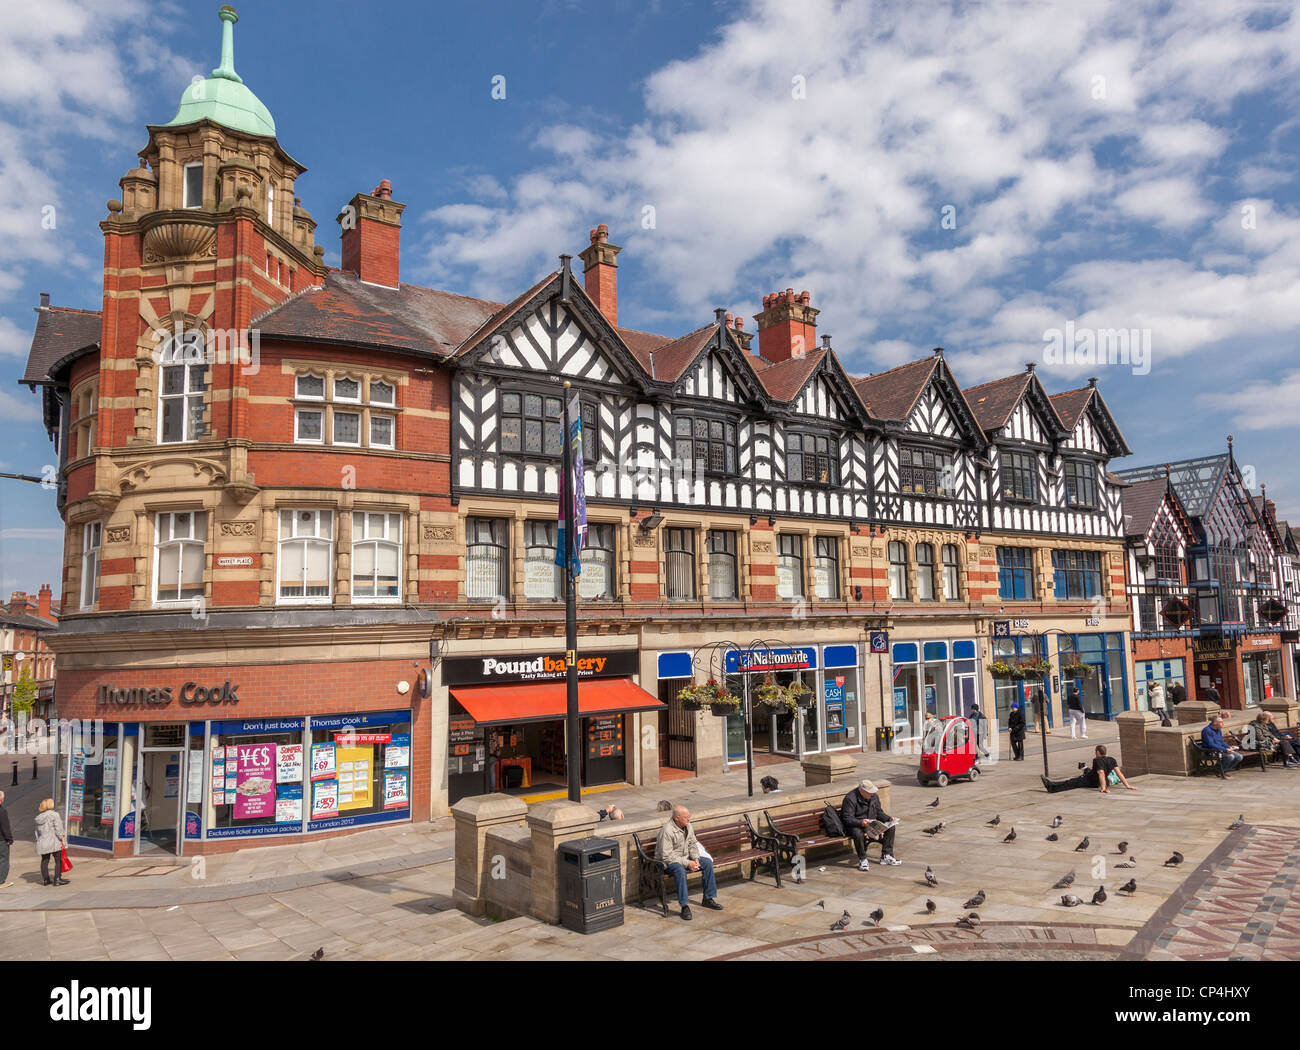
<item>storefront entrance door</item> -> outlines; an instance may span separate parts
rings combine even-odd
[[[1094,674],[1084,675],[1079,679],[1075,679],[1075,684],[1080,688],[1083,699],[1085,712],[1090,717],[1107,719],[1111,718],[1109,685],[1105,663],[1088,663],[1093,668]]]
[[[141,752],[141,766],[137,853],[162,852],[176,855],[179,851],[181,816],[181,786],[183,782],[183,750],[146,750]]]

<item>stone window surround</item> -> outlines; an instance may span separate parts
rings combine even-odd
[[[72,411],[79,411],[84,398],[91,397],[92,410],[71,417],[69,427],[69,445],[75,447],[76,452],[75,456],[69,456],[69,463],[87,457],[91,454],[96,431],[99,402],[99,373],[95,372],[72,389],[70,399]]]
[[[292,444],[349,449],[371,449],[393,451],[398,449],[398,417],[404,412],[398,403],[397,390],[407,382],[406,374],[390,370],[312,362],[285,360],[281,371],[292,375],[294,384],[292,396],[288,400],[295,410],[291,440]],[[354,412],[361,416],[357,443],[340,443],[333,440],[334,409],[337,404],[341,411]],[[322,412],[320,440],[298,438],[298,414],[302,410]],[[392,419],[392,443],[388,445],[370,444],[372,413]],[[334,397],[334,381],[337,377],[353,379],[361,383],[360,400],[339,400]],[[324,392],[321,398],[298,396],[297,379],[300,374],[323,378]],[[392,405],[371,402],[370,387],[372,382],[384,383],[394,388]]]

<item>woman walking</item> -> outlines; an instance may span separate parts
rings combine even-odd
[[[41,872],[44,884],[57,886],[66,885],[61,872],[61,854],[66,838],[64,824],[52,798],[47,798],[40,803],[35,822],[35,837],[37,853],[41,856]],[[49,870],[52,864],[53,878]]]
[[[1081,730],[1082,739],[1088,739],[1086,720],[1086,714],[1083,701],[1078,686],[1072,683],[1067,687],[1067,713],[1070,720],[1071,739],[1076,739],[1076,733]]]

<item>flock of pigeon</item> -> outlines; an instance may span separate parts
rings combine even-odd
[[[962,905],[966,912],[956,920],[956,926],[965,929],[974,929],[980,926],[981,920],[977,910],[988,898],[982,888]],[[1072,869],[1053,885],[1053,889],[1070,889],[1074,883],[1077,871]],[[1064,893],[1060,899],[1064,907],[1076,907],[1084,903],[1083,898],[1071,893]],[[1090,903],[1101,907],[1109,897],[1103,884],[1094,891]],[[836,932],[846,929],[853,918],[846,909],[842,916],[829,928]],[[1049,825],[1053,832],[1046,837],[1048,841],[1057,842],[1059,838],[1054,829],[1060,828],[1065,821],[1057,814]],[[1164,863],[1164,867],[1178,867],[1186,860],[1181,852],[1175,851]],[[883,908],[877,907],[870,915],[870,921],[861,924],[878,927],[884,916]],[[1137,892],[1137,883],[1134,877],[1118,888],[1120,893],[1130,896]],[[923,875],[927,884],[932,887],[939,886],[939,880],[928,864]],[[941,821],[934,825],[921,830],[931,838],[943,831],[945,823]],[[1129,854],[1126,860],[1116,864],[1115,868],[1130,869],[1137,867],[1136,858]],[[1074,852],[1084,852],[1090,848],[1090,838],[1085,836],[1074,848]],[[928,897],[924,903],[927,915],[934,915],[938,904]],[[1017,840],[1017,834],[1013,825],[1001,842],[1009,844]],[[1129,841],[1123,840],[1117,844],[1116,852],[1120,855],[1128,855]],[[1244,826],[1244,814],[1241,814],[1227,829],[1236,830]],[[986,822],[986,826],[998,828],[1002,820],[999,813]],[[927,808],[937,808],[941,799],[937,797]],[[824,909],[824,900],[816,905]]]

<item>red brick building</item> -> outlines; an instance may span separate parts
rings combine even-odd
[[[14,591],[7,606],[0,606],[0,715],[13,718],[12,700],[15,687],[21,678],[30,677],[37,689],[37,698],[31,713],[33,717],[48,719],[54,714],[55,686],[55,658],[46,641],[57,627],[58,619],[51,607],[51,586],[45,583],[36,596]]]

